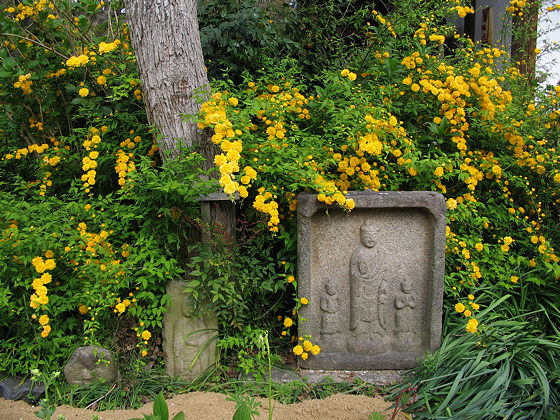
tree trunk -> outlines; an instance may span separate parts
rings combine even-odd
[[[125,0],[132,45],[136,54],[138,70],[143,87],[143,93],[149,122],[156,127],[161,137],[158,141],[162,159],[172,158],[178,156],[178,144],[192,146],[198,144],[204,149],[208,149],[203,132],[197,128],[196,123],[185,121],[180,114],[195,114],[199,111],[201,98],[207,98],[209,93],[209,85],[205,68],[199,34],[196,0]]]
[[[217,148],[211,141],[207,131],[198,130],[196,122],[182,119],[181,114],[195,114],[199,111],[202,99],[208,98],[210,90],[203,57],[198,25],[196,0],[125,0],[125,10],[128,20],[132,45],[136,54],[138,70],[143,87],[143,93],[149,122],[156,127],[161,137],[158,141],[161,159],[174,158],[179,154],[178,145],[195,146],[206,159],[203,169],[212,168]],[[211,226],[221,225],[226,236],[232,238],[235,231],[235,205],[222,193],[201,199],[203,222]]]

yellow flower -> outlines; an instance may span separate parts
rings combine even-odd
[[[455,199],[451,198],[449,198],[446,203],[448,209],[451,210],[456,209],[457,205],[457,201]]]
[[[303,343],[303,347],[305,351],[310,351],[312,349],[313,345],[309,340],[305,340]]]
[[[78,92],[81,97],[85,97],[88,96],[89,92],[90,91],[86,88],[81,88]]]
[[[284,320],[284,326],[287,328],[291,327],[293,324],[293,320],[291,318],[287,317]]]
[[[311,349],[311,353],[314,355],[316,355],[320,353],[321,349],[318,345],[313,345]]]
[[[476,303],[472,303],[472,305],[471,305],[474,310],[478,310],[480,307],[480,305]]]
[[[462,303],[457,303],[455,306],[455,308],[456,312],[461,313],[464,311],[465,311],[465,305]]]
[[[470,300],[474,300],[475,299],[474,295],[470,294],[468,296],[469,301]]]
[[[147,351],[145,350],[144,349],[141,353],[141,356],[144,357],[147,355]]]
[[[88,313],[89,310],[88,309],[84,304],[80,304],[78,309],[80,314],[84,315]]]
[[[516,283],[518,282],[519,278],[518,276],[511,276],[510,278],[511,282]]]
[[[44,265],[46,270],[51,270],[55,268],[56,267],[56,263],[55,263],[54,259],[46,259]]]
[[[434,171],[434,175],[438,177],[441,177],[444,173],[444,169],[441,167],[437,167]]]
[[[142,339],[146,341],[150,339],[151,338],[151,334],[148,330],[144,330],[141,335]]]
[[[309,303],[308,299],[304,297],[303,296],[300,300],[301,304],[305,305]]]
[[[348,75],[348,79],[352,81],[356,80],[357,76],[355,73],[351,72]]]
[[[96,80],[99,85],[106,85],[107,81],[106,77],[103,75],[99,75]]]
[[[347,69],[343,69],[341,72],[341,76],[344,77],[345,77],[351,72]]]
[[[288,275],[287,281],[290,283],[292,283],[295,279],[296,278],[292,275],[290,275],[289,277]]]
[[[464,314],[465,317],[470,317],[472,314],[470,310],[465,310],[463,314]]]
[[[307,352],[303,352],[301,355],[301,357],[303,360],[307,360],[308,358],[308,354]]]
[[[296,345],[293,349],[293,353],[296,355],[301,355],[303,352],[303,347],[300,345]]]
[[[475,249],[478,251],[482,251],[484,247],[482,243],[476,243],[475,245]]]
[[[41,276],[40,281],[41,279],[42,284],[47,284],[51,282],[52,280],[52,275],[49,273],[43,273]]]
[[[54,254],[55,253],[51,250],[47,250],[45,253],[45,257],[48,258],[53,258]]]
[[[116,41],[110,43],[102,42],[99,45],[99,53],[101,54],[108,53],[116,49],[120,43],[120,40],[114,40]]]
[[[476,319],[472,318],[470,318],[467,324],[466,328],[467,332],[472,333],[476,333],[477,331],[478,322]]]
[[[39,324],[44,326],[45,325],[49,323],[49,318],[48,316],[44,314],[39,317]]]
[[[506,245],[510,245],[514,240],[509,236],[507,236],[503,238],[504,240],[504,244]]]

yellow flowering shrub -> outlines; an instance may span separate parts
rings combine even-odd
[[[193,167],[192,175],[182,176],[186,184],[177,186],[177,169],[165,169],[160,165],[156,140],[148,125],[127,27],[119,13],[114,13],[110,4],[92,0],[56,4],[40,0],[19,3],[0,11],[0,26],[6,35],[0,47],[3,69],[0,80],[0,252],[4,257],[0,267],[0,370],[27,376],[29,367],[60,370],[76,345],[96,344],[114,348],[114,325],[121,325],[119,334],[134,333],[139,347],[125,350],[130,356],[150,352],[154,341],[151,337],[161,333],[166,280],[183,272],[183,260],[165,250],[165,246],[181,242],[178,226],[199,217],[195,199],[207,191],[206,182],[193,187],[201,157],[196,155],[183,156],[182,168]],[[108,28],[99,17],[108,15],[113,19]]]
[[[212,129],[212,140],[225,151],[214,161],[222,177],[219,182],[227,195],[240,191],[240,198],[260,214],[259,221],[271,231],[283,237],[295,235],[294,215],[299,191],[315,191],[321,202],[351,211],[355,204],[346,198],[348,190],[429,190],[441,192],[445,196],[448,210],[446,295],[452,308],[461,297],[489,283],[503,293],[519,288],[553,285],[560,276],[558,248],[560,237],[555,227],[560,203],[558,125],[560,88],[533,89],[504,50],[483,45],[477,46],[449,26],[438,24],[433,16],[427,16],[412,29],[374,11],[373,16],[381,26],[366,28],[372,34],[363,54],[345,67],[324,72],[313,84],[306,84],[289,62],[261,76],[245,75],[243,83],[238,86],[219,84],[210,100],[202,105],[198,127]],[[480,303],[459,306],[469,332],[480,331],[474,318]],[[474,13],[470,7],[453,0],[445,13],[461,17]],[[441,44],[451,36],[459,46],[452,55],[441,55]],[[251,167],[256,173],[249,178],[242,168]],[[524,7],[524,2],[511,2],[515,8]],[[235,143],[235,153],[226,154]],[[247,186],[242,195],[239,186]]]

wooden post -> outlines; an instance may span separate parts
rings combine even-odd
[[[222,192],[220,193],[213,193],[199,198],[201,205],[201,218],[205,227],[202,233],[202,242],[208,242],[211,238],[211,233],[215,232],[223,234],[225,240],[228,242],[235,240],[235,224],[236,220],[235,207],[235,202],[226,194]]]

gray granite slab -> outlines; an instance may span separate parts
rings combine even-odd
[[[303,368],[329,370],[409,369],[428,353],[437,349],[441,342],[442,306],[444,279],[446,209],[444,197],[437,192],[348,192],[347,197],[354,199],[356,206],[349,214],[336,205],[330,206],[317,201],[317,194],[303,193],[298,196],[298,296],[309,299],[309,304],[301,306],[300,316],[306,320],[299,323],[299,337],[310,336],[312,342],[321,346],[322,351],[302,362]]]

